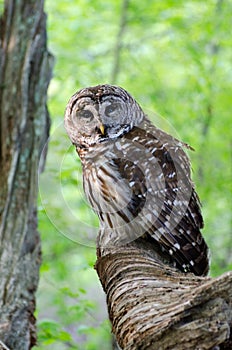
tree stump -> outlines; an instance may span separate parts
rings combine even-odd
[[[112,330],[122,350],[152,350],[179,350],[232,349],[232,337],[231,333],[232,323],[232,272],[228,272],[217,278],[203,277],[198,277],[190,273],[182,273],[165,261],[162,255],[145,241],[140,239],[123,247],[107,248],[98,248],[98,258],[95,266],[107,298],[109,317],[112,324]]]

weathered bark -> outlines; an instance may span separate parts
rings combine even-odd
[[[0,338],[0,347],[21,350],[30,349],[36,341],[35,319],[34,315],[35,305],[35,293],[38,284],[39,268],[41,260],[40,239],[37,230],[37,187],[38,167],[41,151],[48,136],[49,124],[49,118],[46,106],[47,89],[51,74],[51,67],[52,61],[46,46],[46,17],[43,11],[43,0],[7,0],[5,4],[4,12],[1,19],[0,46],[0,186],[1,190],[0,197]]]
[[[112,249],[98,248],[98,257],[96,268],[107,298],[109,316],[112,323],[112,330],[121,348],[125,350],[147,349],[162,350],[175,350],[232,349],[232,338],[230,332],[232,325],[232,272],[226,273],[218,278],[198,277],[191,274],[184,274],[169,265],[157,250],[153,249],[150,243],[141,239],[125,246]]]

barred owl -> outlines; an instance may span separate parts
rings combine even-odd
[[[67,106],[65,114],[65,126],[68,134],[78,153],[81,160],[83,171],[83,183],[86,196],[93,209],[98,214],[100,225],[100,237],[102,231],[108,238],[107,245],[125,244],[140,237],[148,237],[164,251],[178,268],[185,272],[190,271],[197,275],[206,275],[209,268],[208,249],[200,230],[203,226],[203,221],[200,209],[199,199],[195,191],[191,177],[189,160],[183,148],[191,147],[154,126],[136,101],[123,88],[110,85],[99,85],[80,90],[72,96]]]

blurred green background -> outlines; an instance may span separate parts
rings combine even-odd
[[[214,0],[145,1],[135,0],[111,1],[82,0],[76,1],[46,0],[46,9],[48,20],[48,43],[50,51],[55,55],[54,75],[49,88],[49,109],[52,121],[51,135],[45,172],[40,178],[39,228],[42,236],[43,262],[38,297],[38,320],[39,338],[37,350],[50,349],[62,350],[69,349],[96,350],[111,350],[111,337],[103,292],[93,267],[95,260],[94,241],[97,233],[98,221],[86,203],[82,189],[80,163],[63,128],[64,109],[71,95],[80,88],[103,83],[119,84],[131,93],[152,118],[156,112],[159,116],[154,119],[162,128],[188,143],[196,150],[190,154],[194,180],[201,200],[205,226],[203,233],[211,251],[211,275],[216,276],[232,268],[232,203],[231,199],[232,185],[232,133],[231,129],[232,79],[232,44],[231,25],[232,1]]]

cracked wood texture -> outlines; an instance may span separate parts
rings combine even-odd
[[[107,297],[108,310],[113,332],[121,349],[126,350],[169,350],[204,350],[208,349],[217,350],[232,350],[232,338],[231,334],[232,320],[232,272],[228,272],[217,278],[198,277],[190,273],[188,274],[182,273],[170,266],[163,256],[148,243],[141,239],[122,247],[108,248],[98,248],[98,258],[95,266]]]
[[[52,58],[47,51],[46,42],[46,17],[43,10],[44,4],[42,0],[6,0],[0,24],[0,150],[0,274],[0,349],[12,349],[23,350],[30,349],[36,343],[35,312],[35,293],[37,289],[41,259],[40,239],[37,229],[37,219],[38,167],[41,151],[48,136],[49,128],[49,118],[46,104],[48,84],[50,80],[52,65]]]

